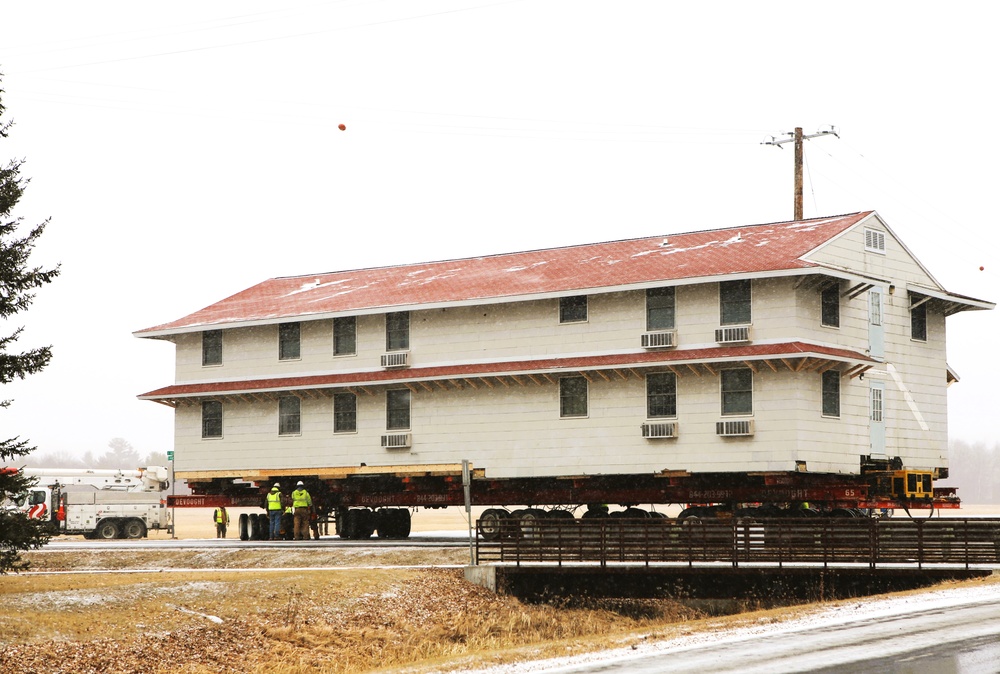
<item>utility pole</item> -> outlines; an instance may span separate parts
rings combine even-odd
[[[783,134],[788,138],[778,139],[772,136],[769,140],[765,140],[761,144],[777,146],[780,150],[783,143],[794,142],[794,165],[793,188],[794,200],[793,204],[794,220],[803,220],[803,140],[828,135],[839,137],[836,128],[831,125],[829,129],[819,131],[810,135],[803,135],[802,127],[796,127],[794,131]]]

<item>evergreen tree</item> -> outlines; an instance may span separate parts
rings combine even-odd
[[[41,347],[19,352],[11,351],[23,331],[23,327],[9,328],[11,317],[28,309],[34,298],[34,291],[43,285],[51,282],[59,273],[58,267],[48,270],[28,266],[28,259],[48,221],[36,226],[22,237],[19,232],[22,218],[12,217],[11,213],[22,195],[29,181],[20,175],[23,160],[11,160],[0,166],[0,385],[8,384],[15,379],[22,379],[43,369],[51,359],[51,347]],[[36,549],[48,541],[49,533],[43,522],[29,519],[23,514],[10,508],[0,507],[0,574],[26,568],[28,564],[21,559],[20,553],[29,549]],[[26,491],[34,482],[15,469],[0,469],[0,503],[13,503],[13,497]],[[28,441],[16,436],[8,439],[0,438],[0,466],[9,464],[24,457],[33,450]],[[0,140],[6,138],[13,123],[3,120],[2,88],[0,90]],[[5,411],[13,401],[0,397],[0,412]]]

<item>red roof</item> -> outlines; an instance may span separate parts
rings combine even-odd
[[[546,372],[553,373],[667,364],[726,362],[746,360],[789,359],[812,357],[859,363],[873,363],[872,358],[854,351],[799,342],[747,345],[633,353],[455,365],[359,372],[355,371],[329,374],[170,385],[141,395],[140,399],[162,399],[265,391],[374,385],[420,380],[478,377],[494,377]]]
[[[802,257],[871,215],[871,211],[840,216],[626,240],[472,258],[270,279],[175,321],[135,332],[136,336],[148,336],[237,323],[264,322],[315,315],[381,310],[430,304],[470,302],[588,290],[723,275],[791,270],[816,266]]]

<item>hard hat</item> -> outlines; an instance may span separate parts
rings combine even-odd
[[[272,486],[272,491],[276,491],[280,489],[280,485],[277,483]]]
[[[302,481],[298,481],[296,486],[304,486],[304,483]]]

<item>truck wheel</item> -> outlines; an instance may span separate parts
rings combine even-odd
[[[250,540],[249,529],[249,513],[240,513],[238,522],[239,530],[239,539],[242,541]]]
[[[126,539],[140,539],[145,537],[147,533],[147,529],[145,524],[141,520],[132,518],[126,521],[123,527],[123,533]]]
[[[509,515],[507,510],[491,508],[484,511],[481,515],[479,521],[479,531],[484,541],[494,541],[499,539],[501,535],[503,527],[503,521],[507,519]]]
[[[119,535],[119,528],[117,523],[112,520],[103,520],[98,525],[95,530],[96,537],[102,539],[116,539]]]

